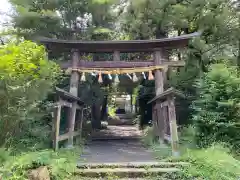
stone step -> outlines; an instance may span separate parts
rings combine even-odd
[[[116,137],[112,136],[114,137],[104,136],[100,136],[96,137],[93,137],[89,140],[94,141],[111,141],[116,140],[120,141],[125,140],[140,140],[142,139],[138,136],[122,137],[124,136],[114,136]]]
[[[157,176],[165,174],[169,174],[174,173],[180,171],[180,169],[176,168],[98,168],[94,169],[79,169],[76,171],[76,175],[83,177],[102,178],[110,176],[110,177],[125,178],[142,178],[152,176]]]
[[[78,163],[77,167],[82,169],[91,168],[89,169],[104,168],[166,168],[175,167],[175,168],[184,166],[188,166],[189,164],[190,163],[182,162],[127,162],[125,163]]]
[[[121,178],[119,179],[120,178],[115,179],[114,177],[114,180],[152,180],[152,178],[148,177],[150,178]],[[109,180],[105,178],[90,178],[92,177],[88,178],[86,177],[83,179],[79,179],[79,177],[73,180]],[[163,180],[170,180],[168,179],[160,179]]]

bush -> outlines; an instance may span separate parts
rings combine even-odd
[[[149,146],[154,150],[156,157],[162,161],[177,162],[187,162],[191,164],[188,166],[183,166],[179,172],[175,173],[170,173],[153,179],[163,179],[186,180],[190,180],[194,179],[199,180],[205,179],[214,180],[237,180],[240,176],[240,161],[236,159],[230,154],[230,150],[227,148],[226,144],[213,144],[208,148],[196,148],[192,142],[190,137],[195,135],[195,128],[192,126],[182,128],[182,135],[180,138],[181,145],[180,149],[182,150],[180,157],[171,157],[171,147],[167,146],[160,146],[159,142],[154,141],[153,130],[151,127],[145,129],[144,136],[143,140],[145,144]]]
[[[142,140],[145,145],[148,146],[152,146],[155,142],[155,138],[154,140],[155,135],[154,134],[153,127],[146,127],[143,132],[143,136]]]
[[[153,127],[148,127],[144,129],[143,137],[142,140],[144,145],[147,146],[152,149],[157,159],[161,159],[159,160],[163,161],[163,159],[170,157],[172,153],[171,147],[167,144],[163,145],[160,145],[160,143],[156,138],[154,134],[154,132]]]
[[[181,127],[179,134],[179,141],[180,147],[184,149],[185,148],[196,148],[196,143],[195,139],[196,133],[197,132],[195,127],[192,125],[188,125],[190,126],[185,126]]]
[[[182,169],[182,173],[180,173],[180,179],[197,179],[228,180],[235,180],[239,178],[240,176],[240,161],[237,160],[231,156],[228,149],[221,145],[217,144],[216,144],[206,149],[190,150],[186,151],[188,152],[181,158],[181,161],[186,161],[191,163],[191,165]]]
[[[53,180],[59,180],[68,179],[73,176],[76,169],[76,165],[80,154],[81,148],[79,147],[74,149],[60,149],[57,153],[52,150],[45,150],[25,153],[20,155],[14,156],[9,156],[7,162],[6,160],[4,164],[1,169],[1,165],[0,167],[0,177],[3,177],[3,179],[10,180],[18,180],[22,179],[23,180],[27,179],[28,174],[29,170],[39,168],[37,167],[43,166],[47,166],[50,172],[51,178]]]
[[[30,136],[34,136],[35,131],[30,132],[35,124],[41,124],[40,119],[46,112],[42,113],[42,108],[46,104],[42,102],[55,85],[60,74],[60,68],[53,62],[46,60],[47,55],[43,46],[39,46],[33,42],[25,41],[18,44],[9,44],[0,47],[0,98],[0,146],[3,145],[10,146],[12,141],[15,137],[19,137],[27,132]],[[42,128],[34,128],[41,130],[45,130]],[[41,134],[45,134],[42,131]],[[45,136],[49,134],[46,133]]]
[[[181,171],[174,173],[170,173],[164,176],[164,178],[178,180],[216,180],[235,180],[239,179],[240,175],[240,161],[236,159],[230,154],[230,150],[223,145],[225,144],[214,144],[208,148],[198,149],[188,149],[180,158],[173,157],[166,159],[170,162],[188,162],[190,165],[180,167]],[[157,179],[162,179],[162,177]]]
[[[195,112],[193,119],[197,130],[196,138],[198,145],[203,146],[203,147],[213,143],[214,142],[226,142],[231,144],[235,149],[239,149],[240,141],[240,115],[239,111],[240,99],[240,77],[238,72],[235,67],[229,67],[224,64],[215,64],[210,67],[209,73],[204,74],[203,78],[198,82],[198,96],[197,100],[193,104],[193,108]]]
[[[116,116],[116,112],[115,114],[117,108],[112,106],[108,106],[108,115],[111,117],[115,117]]]

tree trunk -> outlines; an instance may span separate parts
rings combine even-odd
[[[131,110],[131,114],[133,111],[133,96],[131,92],[130,97],[130,102]]]
[[[104,96],[101,112],[101,119],[102,121],[106,121],[107,119],[107,115],[108,117],[107,113],[107,109],[108,95]]]

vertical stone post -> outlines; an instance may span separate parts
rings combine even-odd
[[[168,97],[167,102],[168,100],[168,105],[169,121],[170,125],[171,139],[172,152],[173,156],[178,156],[180,155],[179,150],[179,145],[178,134],[177,127],[176,116],[175,103],[174,96],[170,95],[172,96]]]
[[[58,140],[60,128],[60,124],[61,112],[61,106],[57,101],[57,105],[54,109],[53,122],[52,128],[54,129],[52,129],[53,137],[53,146],[54,150],[58,150],[59,146],[58,148]]]
[[[73,72],[72,70],[70,82],[70,87],[69,91],[72,95],[77,96],[78,96],[78,90],[79,76],[79,72],[75,70]],[[72,69],[76,69],[78,66],[79,61],[80,57],[78,50],[74,49],[72,51]]]
[[[159,141],[161,145],[162,144],[164,143],[164,127],[161,127],[165,125],[163,124],[165,123],[159,122],[163,120],[158,118],[160,114],[160,118],[163,115],[158,113],[163,113],[162,112],[161,109],[161,105],[159,101],[157,100],[155,105],[157,110],[157,117],[156,121],[158,122],[154,122],[154,125],[155,133],[156,131],[159,137]],[[155,70],[155,88],[156,96],[160,95],[164,90],[164,79],[162,70]],[[154,62],[156,66],[161,65],[162,63],[162,58],[163,60],[162,53],[162,49],[158,49],[154,51]]]
[[[114,51],[113,57],[113,61],[120,61],[120,52],[118,51]]]
[[[76,115],[77,105],[77,101],[73,102],[72,107],[70,110],[69,118],[68,123],[69,121],[68,134],[69,132],[68,145],[66,145],[70,148],[73,147],[73,135],[75,124]],[[75,70],[72,70],[70,82],[70,87],[69,91],[72,95],[77,96],[78,96],[78,90],[79,76],[79,72]],[[73,51],[72,49],[72,69],[76,69],[78,67],[79,59],[79,54],[78,50],[74,49]]]

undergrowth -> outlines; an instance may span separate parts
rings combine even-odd
[[[115,117],[116,115],[115,111],[116,111],[117,108],[113,106],[108,106],[108,115],[111,117]]]
[[[76,165],[81,151],[81,147],[76,147],[73,149],[61,149],[55,153],[53,150],[45,150],[33,152],[29,152],[25,153],[15,156],[10,156],[9,152],[3,149],[0,149],[0,164],[1,162],[0,171],[0,176],[5,180],[24,180],[28,179],[28,174],[29,170],[37,168],[41,166],[47,166],[51,176],[51,179],[54,180],[68,179],[73,176],[76,169]]]
[[[196,149],[194,150],[188,149],[187,152],[179,159],[185,161],[192,163],[190,164],[192,165],[187,168],[183,169],[182,177],[187,178],[185,179],[192,178],[204,179],[221,180],[234,180],[239,179],[240,175],[240,162],[231,155],[229,149],[224,147],[220,144],[214,144],[210,147],[205,149]]]
[[[155,154],[156,158],[162,161],[166,158],[170,156],[171,154],[171,149],[169,145],[165,144],[160,145],[159,141],[157,139],[153,138],[154,136],[153,128],[151,127],[147,127],[144,131],[142,140],[143,144],[153,150],[154,154]]]
[[[180,172],[176,173],[168,174],[164,177],[162,176],[155,179],[165,178],[169,179],[186,180],[190,180],[194,179],[198,180],[202,179],[211,180],[236,180],[240,178],[240,161],[234,157],[227,145],[222,143],[213,143],[210,147],[206,148],[198,148],[194,140],[194,135],[195,131],[193,126],[182,128],[180,139],[180,148],[181,156],[176,158],[177,157],[171,157],[171,147],[167,145],[160,145],[159,142],[154,139],[153,128],[149,127],[145,129],[143,139],[143,143],[153,149],[155,153],[156,157],[162,161],[177,162],[189,162],[190,166],[183,167]]]

